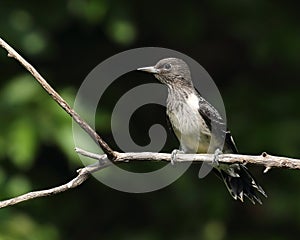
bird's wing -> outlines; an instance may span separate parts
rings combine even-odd
[[[230,150],[234,153],[238,152],[232,136],[230,132],[226,127],[225,121],[223,119],[217,110],[199,94],[200,99],[199,102],[199,113],[202,117],[210,130],[216,132],[222,140],[224,136],[225,138],[225,148]]]

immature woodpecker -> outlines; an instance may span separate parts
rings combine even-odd
[[[183,60],[176,58],[166,58],[161,60],[154,66],[140,68],[137,70],[145,71],[153,74],[159,81],[167,86],[168,90],[168,95],[166,105],[167,116],[174,132],[180,143],[180,150],[186,153],[207,153],[209,149],[216,152],[221,151],[224,153],[237,153],[237,149],[230,133],[226,128],[225,123],[218,111],[207,101],[202,97],[194,87],[192,82],[190,70],[188,66]],[[224,182],[233,199],[243,201],[245,196],[254,204],[256,202],[263,204],[257,194],[258,191],[267,198],[266,194],[262,188],[254,179],[244,164],[227,164],[218,162],[213,164],[213,170]],[[177,153],[173,151],[174,157]]]

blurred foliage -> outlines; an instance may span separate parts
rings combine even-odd
[[[226,107],[229,126],[242,153],[258,154],[265,150],[269,153],[300,158],[299,148],[300,136],[299,85],[300,36],[299,3],[294,1],[246,0],[235,0],[229,1],[213,0],[172,2],[155,0],[151,1],[85,0],[52,1],[44,2],[11,0],[0,2],[0,22],[1,36],[36,67],[55,89],[72,105],[77,90],[85,77],[97,64],[116,53],[135,47],[158,46],[175,49],[189,55],[203,65],[211,75],[221,91]],[[264,176],[261,168],[250,168],[269,195],[262,206],[253,206],[248,202],[242,204],[232,200],[223,184],[211,174],[202,181],[197,178],[199,166],[195,165],[183,176],[169,187],[152,193],[142,194],[126,194],[109,188],[92,179],[77,189],[49,198],[35,200],[1,210],[0,219],[0,239],[140,239],[199,239],[208,240],[239,239],[293,239],[299,234],[300,222],[300,191],[296,188],[300,183],[299,173],[295,171],[274,169]],[[27,72],[15,61],[7,57],[5,50],[0,50],[0,178],[1,200],[10,197],[33,190],[58,185],[72,178],[81,163],[74,151],[71,119],[43,90]],[[133,86],[154,80],[147,76],[130,73],[122,83],[116,85],[101,102],[102,109],[97,114],[97,129],[111,145],[116,146],[110,133],[110,115],[116,99]],[[162,112],[153,114],[154,110],[144,110],[136,116],[131,130],[138,143],[144,144],[150,122],[164,122]],[[170,151],[178,146],[171,138],[163,151]],[[140,169],[133,164],[129,168]]]

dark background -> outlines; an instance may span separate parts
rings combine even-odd
[[[54,88],[71,104],[82,81],[97,64],[116,53],[133,48],[153,46],[174,49],[190,56],[200,63],[210,74],[219,88],[227,110],[227,120],[240,152],[246,154],[259,154],[265,151],[271,154],[300,158],[299,146],[300,138],[299,84],[300,34],[299,3],[294,1],[239,0],[227,1],[216,0],[196,1],[143,1],[75,0],[63,1],[55,0],[46,2],[28,1],[0,1],[0,22],[1,36],[35,66]],[[183,176],[170,186],[155,192],[143,194],[130,194],[113,190],[92,178],[77,188],[55,196],[34,200],[0,210],[0,239],[201,239],[205,240],[238,239],[294,239],[299,235],[300,219],[300,178],[297,170],[273,169],[267,174],[262,174],[263,168],[250,166],[251,170],[268,194],[262,206],[234,201],[228,193],[223,183],[212,174],[200,181],[197,176],[199,165],[194,165]],[[6,199],[28,191],[50,187],[64,183],[75,176],[75,170],[83,165],[73,150],[71,120],[16,61],[7,57],[4,49],[0,51],[0,199]],[[116,83],[102,103],[104,109],[97,117],[97,129],[109,144],[115,145],[110,133],[110,114],[115,100],[132,87],[146,81],[155,82],[153,77],[139,73],[130,73],[123,77],[128,78],[128,84]],[[137,142],[147,145],[147,126],[139,124],[138,117],[152,111],[141,109],[132,120],[131,131]],[[163,151],[168,152],[177,147],[177,143],[171,135]],[[164,123],[163,109],[156,109],[158,117],[154,121]],[[148,166],[135,163],[131,168],[144,168]]]

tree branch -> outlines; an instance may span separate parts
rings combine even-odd
[[[104,155],[107,160],[106,162],[102,163],[98,162],[95,164],[93,164],[84,168],[80,169],[77,170],[78,174],[77,176],[67,183],[59,186],[44,190],[35,191],[24,194],[7,200],[1,201],[0,202],[0,208],[3,208],[7,206],[14,205],[21,202],[27,201],[32,199],[44,197],[57,194],[68,190],[77,187],[87,180],[92,172],[94,172],[109,166],[111,163],[107,158],[107,157],[104,153]]]
[[[111,165],[112,164],[105,154],[100,155],[76,148],[76,152],[82,155],[98,160],[95,164],[90,165],[84,168],[77,170],[78,174],[76,177],[67,183],[60,186],[44,190],[30,192],[20,196],[4,201],[0,201],[0,208],[37,198],[48,196],[63,192],[78,186],[88,179],[90,173],[98,171]],[[229,154],[221,154],[218,161],[224,163],[240,163],[245,164],[247,163],[264,166],[268,169],[273,168],[281,168],[300,169],[300,160],[285,157],[273,156],[263,152],[261,155],[255,156],[251,155]],[[118,153],[114,163],[119,164],[117,163],[136,161],[171,161],[171,154],[164,153],[144,152],[136,153],[132,152],[130,153]],[[176,165],[185,162],[204,162],[211,163],[213,158],[213,154],[176,154]]]
[[[0,46],[5,49],[6,49],[8,53],[8,57],[14,58],[22,64],[40,84],[53,99],[66,111],[83,130],[88,133],[91,138],[97,143],[99,144],[102,149],[112,161],[116,156],[115,152],[111,149],[107,143],[97,134],[95,130],[90,127],[70,106],[48,83],[31,64],[30,64],[21,56],[9,45],[0,37]]]
[[[0,208],[1,208],[12,205],[29,200],[36,198],[44,197],[60,193],[70,189],[78,186],[88,179],[89,175],[89,172],[81,171],[83,172],[79,172],[78,176],[73,179],[67,183],[59,186],[45,190],[35,191],[24,194],[17,197],[2,201],[0,201]]]
[[[252,164],[264,166],[268,170],[272,168],[279,168],[300,169],[300,160],[291,158],[270,155],[264,152],[260,155],[255,156],[253,155],[231,154],[220,154],[218,157],[218,161],[224,163],[231,163]],[[143,152],[136,153],[134,152],[129,152],[127,153],[118,153],[114,163],[126,162],[133,161],[167,161],[171,161],[170,154],[165,153]],[[176,163],[191,162],[204,162],[211,163],[214,155],[212,154],[179,154],[179,152],[176,156]],[[101,161],[107,159],[105,154],[97,154],[86,151],[79,148],[75,148],[76,152],[84,156],[95,159]]]

